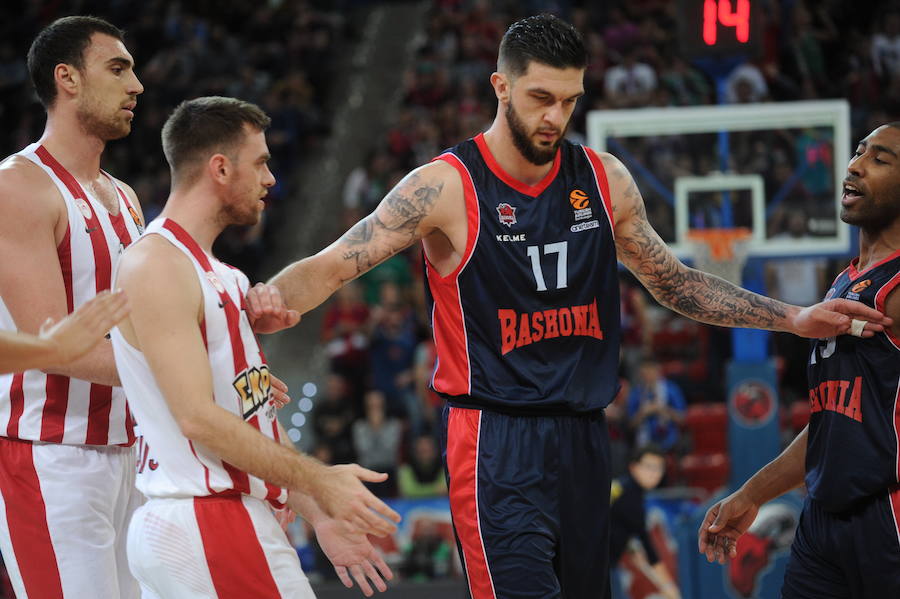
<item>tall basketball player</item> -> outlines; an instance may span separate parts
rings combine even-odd
[[[809,424],[782,454],[748,480],[738,491],[710,508],[699,531],[699,549],[711,561],[723,563],[736,556],[736,541],[750,526],[762,504],[805,483],[808,492],[788,564],[781,596],[787,599],[867,598],[900,597],[900,339],[894,326],[872,337],[828,336],[813,341],[808,359],[808,385],[812,412]],[[900,322],[900,212],[900,121],[878,127],[860,142],[850,161],[844,183],[841,219],[860,228],[859,255],[834,281],[826,297],[847,298],[880,311]]]
[[[112,327],[127,314],[127,302],[122,292],[111,293],[105,290],[56,323],[51,316],[44,322],[38,335],[0,330],[0,374],[65,365],[82,356],[96,346]]]
[[[276,181],[267,166],[269,155],[264,135],[270,119],[255,105],[229,98],[211,97],[183,102],[166,121],[161,138],[172,176],[172,189],[163,212],[121,259],[116,283],[132,297],[132,312],[112,334],[116,362],[132,408],[141,426],[143,443],[136,482],[149,499],[136,513],[128,532],[128,560],[146,595],[162,599],[198,597],[313,597],[298,560],[270,508],[288,505],[313,523],[319,541],[347,585],[349,571],[367,595],[372,593],[366,576],[382,591],[391,573],[364,535],[391,533],[396,527],[378,514],[397,521],[400,517],[366,489],[360,480],[377,482],[387,477],[354,465],[326,466],[295,451],[278,425],[270,392],[271,376],[244,309],[249,282],[245,274],[213,258],[211,246],[226,225],[255,225],[264,206],[262,199]]]
[[[303,313],[320,304],[338,287],[415,242],[423,240],[438,359],[431,386],[447,399],[444,423],[450,504],[473,598],[592,597],[608,594],[608,502],[610,489],[609,450],[603,411],[616,394],[620,334],[617,259],[626,265],[662,304],[696,320],[722,325],[783,330],[814,338],[848,332],[853,314],[871,320],[863,334],[870,336],[882,328],[881,314],[856,302],[837,300],[803,309],[756,295],[680,263],[648,223],[642,198],[630,174],[617,159],[563,139],[583,87],[586,53],[581,37],[570,25],[548,14],[514,22],[501,41],[497,72],[490,77],[499,107],[489,130],[457,145],[405,177],[368,217],[319,254],[290,265],[273,279],[288,307]]]
[[[104,20],[88,17],[66,17],[51,24],[34,39],[28,54],[28,67],[36,91],[48,114],[42,138],[0,163],[0,329],[37,333],[48,315],[58,320],[110,286],[112,271],[121,253],[142,231],[142,216],[133,190],[99,168],[106,142],[129,134],[137,97],[144,90],[133,69],[133,59],[122,41],[122,32]],[[134,425],[116,374],[110,342],[104,341],[86,355],[65,367],[21,372],[0,378],[0,547],[18,597],[79,597],[137,598],[140,592],[126,564],[124,530],[140,496],[134,489]]]

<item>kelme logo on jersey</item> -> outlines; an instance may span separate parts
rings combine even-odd
[[[264,364],[258,368],[254,367],[246,370],[236,377],[233,383],[241,402],[243,419],[248,419],[260,408],[268,402],[271,388],[271,381],[268,366]]]
[[[590,204],[589,196],[583,191],[579,189],[573,189],[569,195],[569,201],[574,210],[575,220],[583,220],[591,218],[593,216]]]
[[[497,209],[499,221],[500,223],[510,227],[517,222],[515,213],[517,209],[506,202],[498,204]]]

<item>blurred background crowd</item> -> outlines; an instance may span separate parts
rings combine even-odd
[[[540,1],[432,0],[423,31],[409,32],[416,58],[404,74],[400,107],[346,179],[340,198],[299,197],[293,169],[320,149],[334,127],[332,76],[336,58],[363,37],[365,20],[351,17],[375,2],[347,0],[273,0],[268,2],[70,1],[26,2],[21,11],[4,9],[0,27],[0,153],[7,156],[39,137],[44,115],[29,85],[24,50],[41,27],[63,14],[99,14],[124,29],[145,91],[139,98],[133,134],[107,148],[103,167],[132,184],[150,220],[161,210],[168,190],[168,176],[158,136],[168,112],[181,100],[202,95],[229,95],[256,102],[273,117],[267,137],[278,185],[269,192],[267,216],[257,227],[229,230],[217,244],[216,253],[258,281],[272,272],[262,266],[276,236],[289,236],[295,224],[279,217],[285,203],[330,202],[335,235],[367,213],[405,173],[491,124],[497,104],[487,79],[495,68],[498,42],[510,22],[546,9],[572,21],[584,35],[590,55],[583,97],[573,118],[568,137],[584,142],[588,110],[841,98],[850,101],[853,139],[900,114],[900,6],[890,1],[766,0],[762,12],[763,47],[758,57],[735,64],[719,86],[703,64],[685,57],[677,42],[678,1],[670,0]],[[327,373],[304,430],[307,447],[324,462],[355,462],[393,475],[375,490],[385,497],[429,497],[446,493],[437,435],[442,400],[427,388],[435,358],[424,297],[422,251],[412,247],[341,290],[322,310],[321,345],[327,357]],[[636,445],[652,442],[664,448],[668,465],[663,485],[716,489],[727,477],[723,368],[731,353],[729,334],[660,309],[629,274],[621,274],[623,341],[620,396],[608,411],[616,459],[614,475],[625,473],[627,453]],[[813,131],[771,131],[732,137],[733,171],[763,174],[768,192],[786,189],[767,235],[817,235],[814,218],[833,211],[832,145]],[[695,137],[689,143],[675,138],[622,142],[667,186],[677,174],[709,172],[713,142]],[[770,294],[806,305],[820,300],[830,277],[844,266],[821,259],[774,262],[767,271]],[[804,354],[793,342],[776,337],[785,437],[802,428],[806,418]],[[426,534],[426,542],[408,548],[403,574],[426,578],[449,574],[452,547]],[[671,207],[652,186],[642,187],[652,222],[667,241],[673,238]],[[676,153],[672,144],[694,144]]]

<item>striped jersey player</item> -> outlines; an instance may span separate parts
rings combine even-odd
[[[111,286],[111,277],[124,249],[140,235],[143,215],[131,188],[99,169],[105,142],[128,135],[138,95],[143,91],[120,30],[103,20],[87,17],[64,17],[47,26],[33,41],[28,59],[33,85],[47,112],[47,126],[40,140],[5,160],[0,167],[0,328],[35,333],[47,317],[61,318]],[[84,357],[67,366],[43,371],[31,370],[0,377],[0,496],[5,509],[0,510],[0,548],[18,598],[102,596],[114,599],[138,598],[139,589],[126,564],[124,532],[133,509],[143,500],[134,487],[134,422],[116,373],[110,344],[103,340]]]

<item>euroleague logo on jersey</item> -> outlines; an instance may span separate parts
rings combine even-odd
[[[574,211],[574,217],[576,221],[590,219],[593,215],[592,210],[590,207],[590,200],[588,194],[579,189],[573,189],[569,195],[569,201]]]
[[[867,279],[858,283],[857,283],[851,288],[851,292],[856,293],[860,293],[871,285],[871,279]]]
[[[517,222],[516,215],[516,207],[504,202],[499,204],[496,209],[498,213],[499,222],[504,225],[510,227]]]

